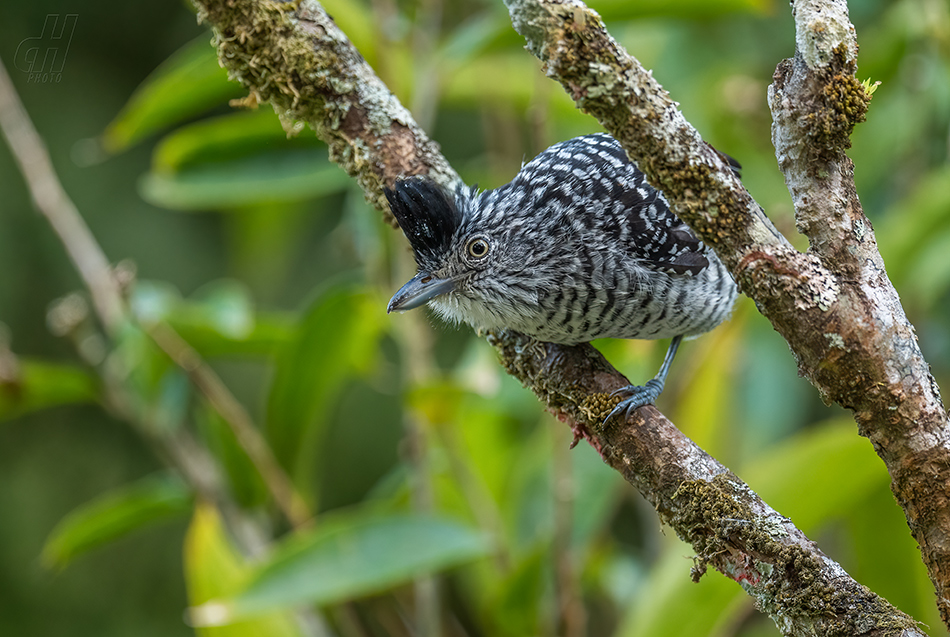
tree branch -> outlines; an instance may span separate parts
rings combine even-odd
[[[920,351],[914,329],[905,316],[898,294],[888,279],[869,219],[865,217],[854,185],[852,161],[845,155],[851,126],[863,119],[863,88],[855,78],[857,45],[844,2],[832,2],[820,13],[806,2],[793,2],[797,34],[797,56],[778,65],[769,90],[769,103],[774,117],[773,144],[795,206],[797,227],[810,239],[811,249],[842,283],[839,322],[826,332],[827,342],[798,347],[800,364],[825,397],[853,410],[860,434],[869,438],[891,475],[891,487],[904,512],[936,590],[938,608],[945,624],[950,628],[950,436],[946,412],[935,381]]]
[[[222,66],[228,70],[231,79],[242,83],[257,101],[270,103],[280,118],[285,122],[306,121],[329,147],[330,157],[358,182],[370,203],[386,213],[388,222],[394,224],[382,191],[398,177],[423,174],[451,190],[462,181],[440,153],[437,144],[428,138],[405,109],[317,2],[300,2],[296,11],[287,11],[287,6],[269,2],[194,0],[199,20],[214,26],[214,41]]]
[[[741,288],[785,338],[796,357],[800,374],[810,380],[824,399],[854,411],[860,434],[869,438],[892,476],[892,489],[903,509],[936,589],[941,616],[950,627],[950,438],[945,407],[878,252],[871,225],[863,213],[853,183],[853,166],[845,154],[853,126],[863,120],[870,97],[855,77],[857,44],[844,0],[797,0],[792,4],[796,20],[796,58],[779,63],[769,95],[774,118],[773,135],[777,155],[795,204],[797,225],[812,243],[808,254],[797,252],[769,226],[759,208],[677,110],[675,104],[644,68],[610,37],[598,15],[576,0],[506,0],[516,29],[526,37],[529,47],[542,61],[548,74],[560,82],[581,108],[597,118],[670,201],[675,212],[709,243],[732,271]]]
[[[540,343],[518,334],[506,332],[488,335],[507,370],[525,383],[581,437],[585,438],[656,506],[662,518],[697,550],[696,577],[710,564],[741,584],[787,634],[920,634],[913,620],[853,580],[788,521],[765,504],[743,483],[689,440],[653,407],[641,408],[626,424],[601,425],[613,404],[608,393],[629,383],[589,345],[569,347]],[[610,39],[598,17],[579,3],[510,2],[516,25],[541,55],[565,43],[560,64],[545,59],[550,75],[576,62],[576,73],[562,80],[584,109],[598,116],[628,149],[644,144],[634,157],[702,233],[742,278],[746,291],[762,287],[775,308],[781,298],[804,302],[807,311],[826,312],[839,296],[838,285],[815,256],[797,254],[779,234],[712,148],[704,144],[651,77]],[[307,122],[330,146],[330,155],[361,183],[369,201],[386,211],[379,187],[402,175],[427,173],[448,184],[459,180],[435,148],[314,0],[301,0],[295,13],[274,4],[252,0],[195,0],[201,18],[213,27],[221,63],[259,99],[271,102],[280,116]],[[611,115],[619,105],[629,109],[624,115]]]
[[[251,416],[214,371],[186,341],[166,323],[159,322],[147,327],[147,332],[153,340],[186,374],[212,407],[229,426],[237,441],[253,464],[280,509],[293,528],[301,530],[313,525],[313,516],[309,507],[277,460],[266,440],[254,423]]]
[[[118,284],[114,279],[110,265],[91,232],[57,178],[46,148],[30,120],[4,66],[0,62],[0,128],[24,177],[35,207],[47,219],[63,245],[90,293],[94,307],[107,332],[114,336],[121,324],[124,314],[124,306]]]
[[[489,336],[489,340],[499,351],[507,370],[533,389],[560,419],[567,422],[598,451],[607,463],[616,470],[655,507],[661,519],[696,550],[692,575],[697,582],[709,565],[740,584],[755,602],[758,609],[770,615],[782,632],[789,635],[921,635],[914,620],[850,577],[839,564],[830,559],[787,518],[775,511],[729,470],[692,442],[653,406],[641,407],[626,424],[600,424],[612,406],[609,393],[629,383],[591,345],[568,347],[534,341],[523,335],[508,332]]]
[[[107,258],[73,202],[62,187],[43,142],[28,116],[3,65],[0,60],[0,129],[21,169],[38,212],[50,223],[88,289],[99,319],[111,337],[118,338],[121,327],[130,321],[120,287]],[[241,405],[204,361],[167,325],[161,323],[151,327],[148,333],[159,347],[183,370],[228,425],[254,465],[278,506],[292,525],[299,528],[309,523],[311,515],[306,504]],[[218,468],[211,457],[184,435],[164,437],[159,441],[194,489],[203,496],[213,495],[212,501],[225,504],[230,500],[217,476]],[[132,422],[136,421],[133,410],[125,408],[122,387],[108,387],[116,403],[123,403],[122,413]],[[206,463],[205,471],[200,469],[201,461]]]

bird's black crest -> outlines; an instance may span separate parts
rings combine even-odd
[[[451,196],[430,179],[415,177],[396,181],[392,189],[386,188],[384,192],[393,214],[413,248],[417,264],[421,268],[432,269],[449,249],[453,236],[462,222],[462,215]]]

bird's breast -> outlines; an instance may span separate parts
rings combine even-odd
[[[717,258],[706,270],[695,276],[669,274],[648,269],[636,264],[618,268],[607,259],[592,258],[583,270],[559,279],[557,284],[538,292],[535,302],[505,303],[506,308],[498,312],[507,315],[505,326],[548,342],[575,344],[602,338],[652,339],[669,338],[679,335],[696,335],[710,330],[727,318],[731,312],[737,293],[735,283]]]

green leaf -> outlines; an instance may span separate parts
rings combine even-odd
[[[167,317],[168,323],[203,357],[226,356],[273,356],[278,349],[291,338],[294,332],[292,315],[272,312],[265,313],[259,312],[255,313],[252,326],[248,332],[239,336],[223,333],[213,318],[206,315],[202,305],[186,302],[171,312]]]
[[[570,456],[572,466],[571,470],[574,478],[573,523],[571,547],[581,556],[586,556],[594,543],[608,524],[616,509],[618,500],[627,492],[623,479],[617,472],[606,464],[600,454],[587,444],[583,444],[574,449]]]
[[[107,493],[77,508],[60,521],[47,540],[42,553],[42,561],[49,567],[63,567],[78,556],[94,548],[119,538],[150,523],[187,512],[191,504],[191,493],[183,482],[175,475],[168,473],[152,475]]]
[[[242,283],[235,280],[220,280],[205,285],[195,293],[194,298],[202,308],[206,317],[219,333],[233,339],[240,339],[245,338],[253,331],[254,321],[254,305],[249,289]]]
[[[206,119],[180,127],[163,138],[156,147],[153,156],[153,169],[156,173],[165,174],[176,173],[185,168],[206,163],[231,160],[274,149],[319,148],[326,152],[326,145],[314,135],[310,133],[289,137],[273,110],[268,107],[251,111],[244,111]]]
[[[139,323],[149,324],[164,320],[175,307],[181,303],[181,296],[177,288],[166,282],[143,279],[136,281],[130,297],[130,310]]]
[[[349,512],[335,516],[313,531],[291,539],[253,576],[245,589],[233,597],[216,600],[192,610],[192,619],[199,625],[222,624],[276,610],[293,608],[306,604],[324,606],[381,592],[427,574],[450,568],[489,555],[491,544],[486,535],[476,530],[448,520],[410,515],[392,514],[386,515]]]
[[[736,361],[741,350],[740,342],[743,334],[745,311],[750,308],[744,303],[735,313],[731,320],[697,344],[695,348],[690,382],[680,393],[675,402],[674,422],[688,423],[682,431],[698,445],[716,457],[721,457],[725,450],[716,448],[730,438],[728,428],[734,420],[736,392],[740,384],[736,382]]]
[[[871,96],[875,93],[877,89],[882,83],[881,81],[874,81],[873,83],[870,77],[862,81],[862,85],[868,95]]]
[[[219,66],[215,50],[206,34],[197,38],[177,51],[152,73],[136,90],[118,115],[108,126],[102,136],[103,149],[111,153],[122,152],[155,132],[206,111],[214,106],[226,103],[228,99],[240,96],[244,91],[239,83],[229,81],[225,70]]]
[[[551,596],[550,581],[552,566],[552,552],[549,542],[542,542],[515,562],[498,583],[491,587],[487,602],[488,610],[484,621],[487,625],[487,634],[506,636],[517,636],[547,634],[543,628],[546,605]]]
[[[178,369],[168,356],[138,324],[126,322],[115,336],[116,346],[110,354],[109,361],[116,373],[123,377],[134,398],[130,406],[138,411],[144,422],[152,423],[145,411],[152,409],[156,400],[161,400],[162,393],[168,389],[166,384],[169,370]]]
[[[617,637],[645,637],[659,635],[719,635],[727,626],[734,626],[733,620],[743,611],[748,597],[740,586],[715,572],[710,572],[696,584],[689,576],[691,547],[685,543],[674,539],[667,547],[662,556],[652,567],[649,578],[641,587],[616,633]]]
[[[933,603],[933,587],[921,558],[920,549],[908,530],[907,521],[901,509],[895,505],[894,497],[890,490],[881,488],[877,490],[857,506],[854,513],[848,521],[850,563],[846,565],[848,572],[858,581],[925,625],[939,626],[941,622],[937,605]]]
[[[454,29],[440,46],[439,57],[441,64],[452,70],[471,61],[498,42],[505,41],[511,44],[523,45],[523,39],[512,31],[508,13],[501,4],[494,4],[484,11],[470,18]]]
[[[301,489],[312,489],[313,481],[307,472],[312,471],[319,438],[323,431],[327,412],[346,381],[358,373],[370,369],[376,353],[376,344],[384,324],[384,303],[368,292],[347,283],[331,288],[317,297],[305,313],[295,336],[286,343],[277,356],[274,377],[267,405],[266,434],[278,459],[296,480]]]
[[[350,185],[350,178],[337,166],[329,162],[324,149],[262,153],[238,160],[202,164],[174,173],[149,172],[140,180],[139,189],[142,197],[154,205],[179,210],[233,209],[259,203],[286,202],[318,197],[342,191]]]
[[[150,415],[149,425],[154,432],[159,432],[166,434],[176,430],[186,422],[189,407],[193,394],[194,388],[185,371],[176,366],[168,368],[159,380],[156,393],[154,399],[149,407]]]
[[[902,283],[901,291],[928,309],[934,307],[944,296],[950,285],[950,259],[946,258],[950,250],[950,232],[946,229],[930,237],[917,247],[916,253],[908,264],[907,270],[909,274]]]
[[[11,368],[9,373],[0,374],[0,420],[11,419],[32,412],[60,405],[90,403],[96,402],[100,391],[95,377],[89,372],[77,366],[65,364],[44,362],[32,359],[13,358],[11,354],[8,363],[6,358],[0,362]]]
[[[189,599],[192,606],[197,606],[212,599],[232,594],[242,588],[248,580],[252,570],[233,546],[225,533],[217,510],[209,504],[199,503],[195,508],[193,519],[186,535],[184,547],[184,567]],[[293,637],[300,634],[290,613],[273,613],[226,626],[196,628],[196,633],[201,637]]]
[[[137,282],[132,292],[130,303],[133,313],[138,320],[146,324],[164,320],[203,357],[227,355],[270,356],[296,333],[292,314],[272,312],[255,312],[252,298],[244,285],[234,280],[221,280],[210,283],[196,292],[193,298],[183,299],[175,288],[164,283],[143,280]]]
[[[542,427],[538,427],[520,442],[520,453],[513,457],[507,495],[500,501],[507,529],[508,547],[512,555],[518,558],[537,549],[538,543],[547,545],[551,542],[555,532],[555,522],[554,499],[552,495],[552,449],[553,437]]]
[[[485,53],[454,70],[444,78],[443,97],[444,104],[467,108],[474,103],[503,104],[527,108],[537,97],[537,85],[533,81],[537,73],[537,63],[520,50]],[[560,107],[559,115],[574,109],[573,103],[566,95],[561,97],[559,92],[554,92],[551,106]],[[484,82],[485,77],[492,77],[492,82]]]
[[[889,482],[888,474],[866,439],[858,436],[853,420],[843,418],[803,432],[787,440],[743,470],[742,474],[751,488],[775,509],[792,519],[796,526],[807,534],[811,534],[823,525],[849,516],[864,498],[877,489],[887,489]]]
[[[919,181],[911,192],[891,208],[878,225],[876,237],[888,267],[888,274],[897,286],[909,286],[916,293],[930,300],[947,287],[946,246],[950,232],[950,217],[946,214],[950,206],[950,167],[943,167],[932,171]],[[937,268],[933,273],[929,267]]]
[[[267,503],[269,493],[258,470],[250,459],[246,450],[240,445],[230,425],[208,403],[204,402],[195,408],[194,419],[202,440],[217,459],[223,470],[227,473],[229,488],[238,504],[247,509],[252,509]]]

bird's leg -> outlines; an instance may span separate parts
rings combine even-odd
[[[663,390],[670,366],[681,342],[683,336],[675,336],[672,340],[659,370],[655,377],[642,386],[630,385],[614,391],[611,395],[624,397],[604,420],[605,423],[622,413],[626,416],[630,415],[633,411],[642,406],[654,403],[656,399]]]

